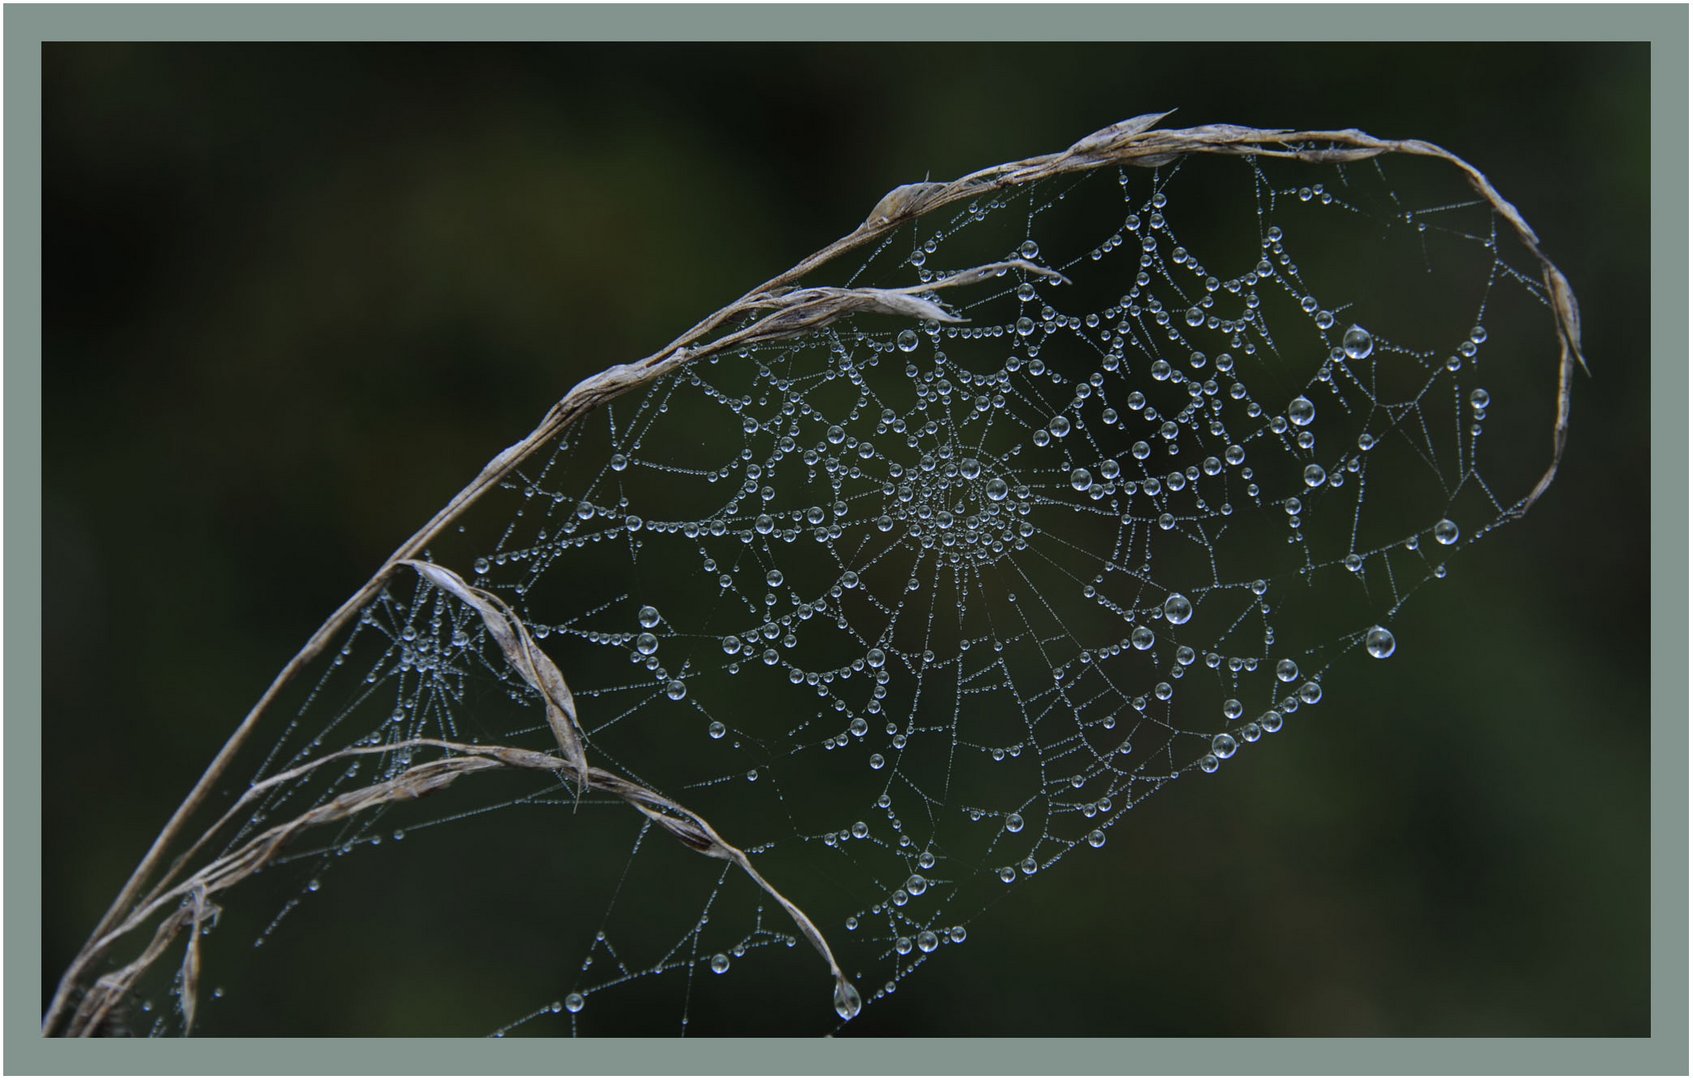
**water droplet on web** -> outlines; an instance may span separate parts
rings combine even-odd
[[[1327,480],[1327,474],[1321,465],[1313,463],[1307,466],[1304,470],[1303,477],[1305,485],[1310,488],[1316,488],[1322,486]]]
[[[713,972],[720,975],[726,973],[729,969],[730,965],[730,961],[728,956],[722,953],[717,953],[710,958],[710,967]]]
[[[1491,401],[1489,392],[1482,388],[1476,388],[1471,392],[1469,400],[1473,408],[1479,411],[1487,408]]]
[[[1095,829],[1087,834],[1087,842],[1091,848],[1099,848],[1103,846],[1106,841],[1106,835],[1104,831],[1100,829]]]
[[[636,651],[643,656],[649,656],[655,653],[659,646],[658,640],[652,633],[641,633],[636,640]]]
[[[1370,656],[1379,659],[1385,659],[1393,655],[1396,648],[1396,642],[1393,634],[1385,628],[1380,626],[1374,626],[1367,631],[1365,637],[1366,650]]]
[[[896,340],[897,347],[900,351],[908,353],[917,350],[919,343],[919,336],[914,330],[908,329],[899,333]]]
[[[680,680],[670,680],[666,686],[665,691],[667,697],[672,701],[680,701],[684,699],[687,692],[685,684]]]
[[[708,726],[708,736],[712,739],[722,739],[726,733],[726,726],[720,721],[713,720]]]
[[[1024,827],[1024,821],[1020,814],[1012,813],[1006,817],[1004,825],[1006,831],[1012,833],[1017,833],[1022,831]]]
[[[1373,352],[1374,344],[1373,337],[1368,331],[1357,325],[1353,325],[1344,334],[1342,340],[1342,347],[1347,357],[1354,360],[1366,359]]]
[[[1315,415],[1315,406],[1309,399],[1301,395],[1293,399],[1289,404],[1287,412],[1287,418],[1293,425],[1302,427],[1311,424]]]
[[[1163,615],[1172,624],[1179,625],[1187,623],[1191,618],[1193,611],[1191,603],[1185,596],[1179,593],[1172,593],[1163,604]]]
[[[1449,546],[1455,544],[1460,536],[1460,530],[1456,523],[1444,518],[1437,522],[1434,528],[1434,537],[1438,543]]]
[[[1226,732],[1213,737],[1211,745],[1211,752],[1220,760],[1225,760],[1233,756],[1237,748],[1236,740]]]
[[[566,997],[564,1003],[566,1010],[572,1014],[579,1013],[585,1005],[585,999],[582,994],[573,992]]]
[[[1092,476],[1088,469],[1079,467],[1072,471],[1070,478],[1070,486],[1078,492],[1086,491],[1092,484]]]
[[[657,626],[660,621],[660,615],[656,608],[649,606],[643,606],[638,613],[638,621],[641,626],[649,629]]]

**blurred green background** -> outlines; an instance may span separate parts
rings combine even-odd
[[[1591,377],[1579,380],[1564,472],[1527,520],[1454,563],[1462,588],[1419,596],[1394,628],[1417,662],[1337,669],[1327,684],[1361,706],[1298,733],[1211,783],[1176,785],[1116,831],[1103,859],[1070,860],[971,923],[972,944],[928,968],[849,1034],[1644,1034],[1648,1031],[1647,552],[1647,49],[1644,45],[502,46],[64,46],[45,47],[45,993],[162,823],[278,667],[402,539],[583,375],[651,352],[693,321],[848,230],[893,185],[1056,149],[1116,119],[1175,105],[1173,122],[1362,128],[1380,136],[1429,138],[1476,163],[1535,227],[1581,297]]]

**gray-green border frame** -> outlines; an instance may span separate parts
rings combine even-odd
[[[1680,5],[1307,5],[777,6],[285,5],[9,5],[5,8],[4,383],[5,630],[7,667],[4,780],[6,897],[6,1073],[652,1073],[1339,1073],[1686,1074],[1688,1070],[1688,562],[1688,171],[1688,9]],[[42,599],[41,44],[46,41],[427,40],[723,40],[962,40],[994,41],[1395,40],[1450,41],[1648,41],[1651,46],[1652,486],[1651,1037],[1628,1039],[1315,1039],[693,1040],[581,1040],[566,1049],[548,1040],[241,1040],[65,1041],[41,1039],[41,611]]]

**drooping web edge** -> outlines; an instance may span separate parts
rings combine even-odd
[[[544,759],[538,762],[507,761],[496,748],[476,747],[474,756],[419,766],[430,774],[352,793],[265,833],[258,842],[178,879],[206,838],[195,841],[148,890],[163,861],[275,700],[385,586],[468,508],[560,433],[612,400],[701,358],[802,335],[854,313],[893,314],[941,323],[952,318],[932,293],[981,281],[1012,264],[992,264],[903,289],[799,287],[803,278],[845,253],[864,247],[918,216],[984,194],[1113,165],[1159,167],[1189,153],[1269,157],[1312,163],[1344,163],[1389,154],[1434,158],[1457,169],[1539,263],[1560,346],[1551,461],[1533,488],[1504,511],[1504,518],[1520,517],[1539,499],[1556,474],[1567,439],[1573,371],[1581,364],[1579,308],[1567,278],[1541,250],[1538,235],[1477,168],[1439,146],[1420,140],[1385,140],[1355,129],[1303,131],[1218,124],[1156,131],[1168,112],[1143,114],[1088,135],[1063,151],[981,169],[952,181],[901,185],[883,197],[860,227],[697,323],[662,349],[633,363],[616,365],[581,382],[549,409],[532,433],[494,457],[466,487],[388,558],[372,578],[334,612],[280,672],[230,737],[163,829],[63,975],[43,1020],[44,1035],[96,1034],[105,1018],[183,929],[191,930],[182,968],[185,1014],[191,1028],[198,967],[197,927],[216,910],[209,897],[263,867],[294,832],[449,783],[465,772],[504,766],[542,767],[587,778],[591,771],[582,753],[572,705],[564,709],[570,693],[554,667],[536,664],[527,649],[506,649],[516,671],[544,696],[563,757],[511,751]],[[736,861],[805,928],[810,922],[697,816],[678,806],[662,806],[628,791],[621,796],[649,816],[685,823],[670,831],[698,831],[716,842],[690,845],[707,855]],[[156,916],[160,920],[149,943],[135,960],[83,987],[84,976],[116,943]],[[815,927],[808,934],[837,979],[837,1008],[856,1010],[856,996]],[[520,621],[483,609],[485,620],[512,619],[506,635],[528,641]]]

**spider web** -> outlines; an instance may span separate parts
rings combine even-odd
[[[368,948],[384,904],[352,900],[390,871],[396,847],[428,865],[485,846],[444,878],[518,872],[497,913],[445,905],[422,940],[448,954],[472,936],[500,957],[501,990],[452,1006],[466,1033],[845,1032],[951,950],[973,945],[971,920],[1008,891],[1033,887],[1062,858],[1111,858],[1111,832],[1165,785],[1233,770],[1309,725],[1368,722],[1369,701],[1334,706],[1323,686],[1335,664],[1417,661],[1393,636],[1394,616],[1462,550],[1513,517],[1542,469],[1556,344],[1538,269],[1486,205],[1438,164],[1396,160],[1320,166],[1264,159],[1191,157],[1157,169],[1102,170],[984,196],[891,233],[840,285],[912,286],[987,263],[1020,260],[985,283],[941,294],[957,324],[857,315],[797,338],[704,358],[596,411],[524,466],[428,556],[510,605],[571,685],[589,758],[695,810],[816,922],[856,989],[844,998],[790,917],[733,864],[691,853],[621,801],[578,789],[569,773],[501,780],[347,820],[329,843],[300,842],[267,875],[271,907],[253,936],[264,957]],[[229,852],[266,826],[443,752],[416,739],[552,748],[537,693],[512,671],[475,609],[409,573],[365,609],[249,774],[256,783],[350,746],[370,753],[274,786],[226,840]],[[310,916],[330,867],[351,879],[340,918]],[[355,1031],[381,1017],[337,1000]],[[217,1024],[219,990],[196,1027]]]

